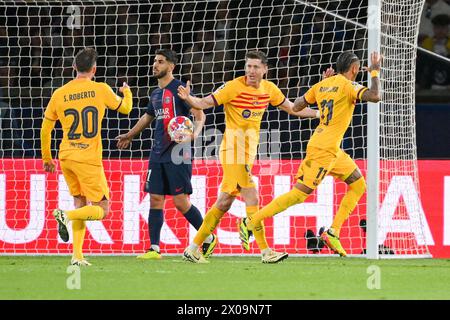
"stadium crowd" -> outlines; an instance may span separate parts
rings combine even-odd
[[[171,48],[180,54],[181,67],[174,71],[184,80],[191,79],[194,93],[201,95],[212,91],[226,81],[243,74],[244,56],[248,49],[257,48],[267,51],[269,59],[269,77],[290,99],[298,96],[319,79],[322,68],[331,64],[343,50],[352,50],[363,59],[367,61],[366,42],[367,35],[365,30],[297,3],[283,6],[273,6],[272,1],[240,0],[209,1],[141,4],[102,5],[78,7],[56,6],[27,6],[25,1],[13,7],[0,6],[1,21],[0,30],[0,156],[36,156],[39,149],[38,133],[44,109],[53,90],[71,79],[73,75],[73,57],[80,48],[95,47],[99,54],[96,81],[103,81],[117,89],[124,80],[132,87],[136,104],[129,118],[137,119],[147,103],[149,94],[157,82],[150,75],[154,50],[161,48]],[[450,0],[426,0],[420,28],[419,45],[438,54],[450,57]],[[448,89],[450,85],[450,67],[433,57],[419,52],[417,88]],[[363,25],[367,16],[361,1],[347,0],[322,3],[325,8]],[[304,149],[306,139],[301,132],[294,143],[283,144],[281,149],[294,153]],[[125,128],[130,126],[130,120],[110,117],[110,128]],[[141,149],[149,150],[148,142],[135,146],[131,156],[141,157]],[[206,128],[214,122],[223,123],[220,112],[213,117],[207,116]],[[298,126],[286,121],[281,130],[295,130]],[[356,115],[354,121],[355,131],[365,119]],[[351,149],[356,150],[365,143],[356,139]],[[109,140],[119,132],[114,129],[107,133]],[[112,144],[104,149],[115,150]]]

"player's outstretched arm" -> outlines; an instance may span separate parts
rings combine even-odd
[[[202,110],[212,107],[215,105],[214,100],[210,94],[209,96],[202,98],[195,97],[191,95],[190,94],[190,85],[191,85],[190,81],[187,81],[186,86],[187,87],[181,86],[178,87],[178,96],[193,108],[195,109]]]
[[[53,162],[51,154],[51,133],[55,125],[55,121],[50,120],[44,117],[42,124],[40,135],[41,143],[41,153],[45,171],[53,173],[55,170],[55,165]]]
[[[379,78],[379,74],[381,67],[381,62],[383,57],[377,52],[373,52],[371,55],[371,63],[370,67],[364,67],[363,69],[370,72],[371,76],[371,85],[370,89],[365,91],[361,96],[361,100],[371,102],[377,103],[381,100],[380,93],[380,88],[381,86]]]
[[[145,113],[133,127],[130,131],[125,134],[117,136],[115,139],[117,142],[117,148],[120,149],[125,149],[129,147],[131,142],[134,137],[140,133],[146,128],[147,128],[153,120],[155,118],[147,113]]]
[[[285,99],[285,101],[278,107],[281,109],[291,115],[296,116],[302,118],[319,118],[320,114],[318,110],[315,110],[308,107],[308,103],[306,106],[299,110],[294,109],[295,107],[295,103],[292,103],[289,99]]]

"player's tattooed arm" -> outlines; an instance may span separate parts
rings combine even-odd
[[[40,134],[41,142],[41,150],[42,158],[44,166],[44,170],[51,173],[55,172],[55,165],[52,159],[51,150],[51,133],[53,130],[55,125],[55,121],[45,118],[44,117]]]
[[[305,98],[303,97],[305,96],[300,96],[302,97],[298,97],[294,102],[293,111],[295,112],[299,112],[308,107],[308,103],[307,103]]]
[[[381,100],[380,93],[380,88],[381,84],[379,78],[377,77],[372,77],[371,81],[371,85],[370,89],[365,91],[361,96],[361,100],[364,101],[377,103]]]

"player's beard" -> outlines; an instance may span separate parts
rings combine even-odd
[[[167,75],[167,71],[161,71],[153,76],[157,77],[156,78],[156,79],[160,79],[166,76]]]

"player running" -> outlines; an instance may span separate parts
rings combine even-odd
[[[124,114],[129,114],[132,108],[132,94],[129,87],[125,82],[119,90],[124,95],[123,99],[116,95],[106,83],[100,83],[92,80],[96,72],[97,52],[91,48],[87,48],[80,51],[76,56],[74,62],[74,68],[77,73],[76,78],[54,92],[45,111],[41,132],[41,150],[45,171],[54,173],[55,169],[51,154],[51,133],[58,119],[61,123],[63,135],[59,150],[60,166],[70,193],[74,198],[75,210],[64,211],[60,209],[55,209],[53,214],[58,224],[58,231],[61,238],[65,243],[69,240],[68,223],[72,220],[73,242],[73,256],[71,261],[72,265],[87,266],[91,264],[84,258],[82,250],[85,234],[87,220],[103,220],[109,213],[109,190],[104,171],[102,160],[101,124],[106,108],[114,110]],[[87,205],[88,200],[92,205]]]
[[[376,52],[371,54],[371,66],[363,68],[371,73],[371,89],[354,82],[360,69],[360,60],[353,52],[344,52],[338,57],[336,67],[338,74],[321,81],[308,90],[304,96],[297,98],[294,104],[294,111],[298,112],[310,105],[317,103],[320,109],[320,122],[308,144],[305,158],[302,162],[296,176],[297,182],[292,190],[276,198],[254,215],[243,219],[240,224],[244,236],[247,240],[249,235],[256,230],[263,220],[283,211],[296,204],[303,203],[306,199],[321,182],[327,174],[343,181],[348,185],[348,190],[341,202],[331,227],[320,236],[330,249],[341,256],[346,256],[346,252],[340,242],[340,231],[343,224],[357,205],[366,188],[366,183],[355,162],[340,147],[344,135],[351,121],[357,99],[375,103],[380,101],[380,85],[379,74],[382,57]]]

